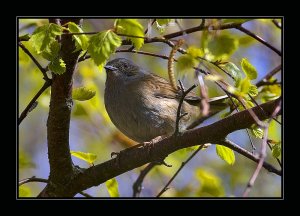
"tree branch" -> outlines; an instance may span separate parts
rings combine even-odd
[[[264,76],[261,80],[256,83],[256,86],[259,87],[263,85],[265,85],[263,84],[267,81],[278,72],[281,70],[282,66],[281,64],[280,64],[271,71]]]
[[[41,94],[50,86],[51,86],[52,82],[52,80],[48,79],[50,80],[45,81],[42,87],[41,88],[31,100],[24,110],[21,114],[19,118],[18,119],[18,124],[19,126],[21,122],[22,122],[29,112],[34,103],[35,103]]]
[[[282,56],[281,50],[280,52],[277,48],[276,48],[270,44],[260,37],[256,35],[250,31],[246,29],[240,25],[238,26],[235,27],[235,28],[241,31],[255,39],[263,44],[272,50],[280,56]]]
[[[195,151],[193,153],[186,161],[182,162],[181,166],[180,167],[168,182],[164,187],[158,194],[156,197],[160,197],[163,193],[169,189],[168,187],[179,173],[188,162],[203,148],[204,144],[200,145],[202,146],[198,146],[200,147]]]
[[[47,71],[46,69],[41,66],[41,65],[35,58],[27,48],[20,42],[18,42],[18,44],[22,49],[32,60],[36,65],[42,73],[43,75],[43,77],[45,81],[49,80],[49,79],[46,73]]]
[[[169,154],[180,149],[207,143],[220,143],[228,134],[238,130],[250,127],[255,121],[249,113],[248,110],[244,110],[205,127],[189,130],[184,133],[180,136],[172,136],[150,145],[139,146],[138,148],[133,148],[120,154],[118,157],[107,161],[101,164],[91,167],[80,173],[68,184],[65,187],[65,196],[73,196],[78,192],[105,182],[107,180],[147,163],[156,161],[159,159],[164,158]],[[226,143],[228,144],[222,143],[233,150],[238,152],[256,162],[257,162],[257,158],[247,151],[239,147]],[[271,101],[261,105],[264,110],[270,117],[273,111],[278,104],[278,98],[277,100]],[[267,119],[263,112],[257,106],[251,109],[257,116],[261,120]],[[281,171],[267,163],[263,163],[263,167],[272,172],[276,173],[277,175],[281,175]]]
[[[80,52],[73,52],[76,48],[71,35],[66,35],[61,38],[61,49],[60,54],[63,60],[66,64],[66,72],[61,75],[57,75],[53,74],[53,80],[51,88],[51,93],[49,113],[47,124],[48,155],[50,166],[50,170],[49,183],[43,191],[38,195],[42,197],[52,197],[63,196],[64,192],[64,186],[73,178],[75,171],[70,154],[69,141],[69,134],[71,110],[73,105],[71,92],[72,93],[73,76],[77,63],[78,57]],[[80,19],[61,19],[62,24],[72,21],[77,24],[80,24]],[[56,20],[50,20],[53,22]]]

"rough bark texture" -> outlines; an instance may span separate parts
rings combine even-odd
[[[50,166],[50,170],[49,183],[40,195],[41,197],[50,196],[52,197],[64,195],[63,189],[63,185],[65,185],[74,177],[74,169],[70,154],[69,143],[70,116],[73,103],[72,100],[72,79],[78,60],[79,52],[72,52],[76,49],[71,35],[62,35],[60,40],[61,44],[61,50],[60,54],[66,65],[66,72],[61,75],[57,75],[53,74],[53,80],[51,88],[51,94],[49,114],[47,124],[48,155]],[[71,21],[79,25],[80,19],[61,19],[61,25]]]

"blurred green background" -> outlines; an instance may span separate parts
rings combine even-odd
[[[86,86],[92,88],[96,91],[96,96],[89,101],[74,101],[70,132],[70,149],[76,151],[90,152],[97,155],[96,164],[109,160],[111,152],[120,150],[135,144],[119,132],[111,122],[106,112],[103,99],[106,75],[105,70],[101,71],[96,67],[92,60],[88,59],[78,64],[74,79],[74,87]],[[163,196],[205,197],[210,196],[240,197],[256,167],[256,164],[242,156],[235,154],[236,158],[235,164],[229,165],[218,157],[213,144],[208,149],[201,151],[186,166],[175,179]],[[223,61],[230,61],[239,66],[242,58],[247,58],[256,68],[259,74],[254,83],[281,63],[281,58],[270,49],[248,36],[236,30],[230,30],[198,32],[182,36],[187,46],[203,47],[204,43],[218,45],[216,49]],[[50,88],[38,100],[38,105],[19,126],[19,180],[33,176],[47,179],[49,174],[49,168],[47,150],[46,125],[49,108]],[[167,157],[165,161],[173,167],[158,166],[151,171],[144,181],[141,197],[152,197],[157,195],[171,177],[192,152],[191,149],[183,149]],[[31,60],[23,51],[19,48],[19,69],[18,73],[19,85],[19,115],[34,95],[43,84],[42,74]],[[262,197],[281,197],[281,177],[262,169],[249,196]],[[271,19],[254,19],[242,25],[261,37],[281,51],[281,30],[275,26]],[[167,78],[167,61],[159,58],[132,53],[115,53],[111,58],[125,57],[132,60],[137,64],[146,69],[163,77]],[[140,173],[141,167],[128,172],[116,177],[119,185],[120,197],[132,197],[132,185]],[[113,28],[114,19],[83,19],[83,31],[101,31]],[[167,25],[163,34],[167,34],[200,25],[202,19],[178,19],[181,28],[173,21]],[[32,34],[35,28],[49,22],[44,19],[19,19],[19,35]],[[143,46],[140,50],[169,56],[171,48],[167,45],[160,43],[152,43]],[[229,138],[241,146],[251,151],[250,141],[245,130],[230,133]],[[29,183],[21,187],[23,196],[36,196],[44,187],[45,183]],[[100,197],[109,197],[105,184],[85,190],[89,195]],[[196,82],[193,70],[189,70],[184,73],[176,73],[177,78],[184,79],[185,86],[190,86]],[[281,126],[272,121],[269,133],[269,137],[277,141],[281,140]],[[206,81],[209,91],[209,97],[225,95],[212,81]],[[29,49],[43,66],[47,66],[47,61],[35,54],[29,42],[22,43]],[[160,36],[161,32],[154,26],[147,33],[148,37]],[[226,48],[227,44],[218,43],[218,39],[223,37],[232,39],[230,48]],[[74,164],[87,168],[89,164],[76,158],[72,157]],[[268,149],[267,161],[277,167],[278,165]],[[257,148],[256,153],[259,152],[262,140],[252,137],[254,143]],[[206,125],[218,120],[221,115],[217,115],[203,123]],[[149,19],[137,19],[146,29],[149,23]],[[216,19],[207,19],[206,23],[220,22]],[[277,73],[276,78],[281,82],[281,73]],[[182,55],[177,52],[176,57]],[[260,98],[256,98],[260,104]]]

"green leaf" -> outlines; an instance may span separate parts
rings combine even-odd
[[[19,197],[31,197],[32,195],[31,190],[28,186],[22,185],[20,186],[19,187]]]
[[[258,126],[258,125],[255,124],[251,126],[250,130],[253,135],[257,138],[258,138],[262,139],[263,137],[264,132],[263,129]]]
[[[228,35],[220,35],[222,36],[212,38],[208,43],[207,46],[206,52],[207,52],[213,56],[213,59],[226,59],[229,57],[237,50],[238,46],[238,40]]]
[[[83,101],[88,100],[94,97],[96,93],[97,92],[91,89],[89,89],[85,87],[80,87],[78,88],[73,89],[72,94],[72,98],[75,100]]]
[[[196,194],[202,197],[212,197],[210,196],[217,197],[221,197],[225,195],[225,191],[220,178],[214,174],[213,173],[201,168],[200,168],[196,170],[196,177],[199,181],[201,185],[199,190]]]
[[[240,86],[239,85],[241,93],[246,94],[248,93],[250,89],[251,83],[250,79],[248,77],[244,78],[242,81],[241,79]]]
[[[160,26],[165,25],[166,25],[173,19],[156,19],[156,21]]]
[[[231,23],[242,24],[251,20],[253,19],[223,19],[223,21],[222,19],[223,23]]]
[[[117,48],[121,45],[122,41],[120,37],[110,30],[106,31],[102,31],[95,35],[90,38],[90,43],[88,47],[88,51],[90,54],[96,65],[101,67],[105,65],[106,61],[109,59],[110,55],[114,53],[116,49]]]
[[[31,39],[29,38],[31,38],[29,34],[24,34],[26,35],[19,36],[19,40],[22,41],[27,41]]]
[[[272,153],[273,157],[278,158],[280,157],[281,153],[281,142],[277,143],[276,144],[272,146]]]
[[[58,25],[51,23],[39,27],[34,31],[29,41],[31,42],[33,47],[38,54],[39,54],[45,50],[47,50],[49,49],[52,42],[55,41],[55,37],[61,35],[62,33],[62,27]]]
[[[188,46],[187,53],[187,54],[191,55],[193,58],[202,57],[204,56],[204,52],[203,50],[198,48],[194,46],[190,46],[189,48]]]
[[[181,71],[183,70],[190,69],[196,66],[198,62],[197,60],[190,55],[183,55],[179,57],[177,63],[176,68],[177,66],[177,70]]]
[[[88,153],[77,151],[70,151],[71,155],[75,156],[76,157],[89,163],[89,164],[93,164],[94,160],[95,161],[97,157],[98,156],[92,153]]]
[[[250,80],[256,79],[258,74],[256,68],[245,58],[244,57],[241,61],[241,65],[242,69],[247,76]]]
[[[108,180],[105,182],[106,186],[107,189],[110,196],[111,197],[119,197],[120,195],[119,196],[118,184],[117,180],[115,178],[111,178],[113,179]]]
[[[233,63],[231,62],[229,62],[224,65],[225,64],[221,64],[220,67],[221,67],[230,74],[232,75],[235,81],[235,87],[239,86],[240,82],[242,78],[242,73],[240,69]]]
[[[253,97],[257,96],[258,94],[258,88],[256,86],[251,84],[249,88],[249,94]]]
[[[64,73],[65,73],[66,69],[66,65],[62,59],[63,58],[57,58],[52,61],[50,63],[48,67],[49,67],[49,71],[50,70],[56,74],[60,75]]]
[[[87,50],[89,43],[89,38],[84,34],[80,35],[74,35],[72,36],[75,41],[76,50],[74,51],[77,51],[81,49],[84,51]],[[78,25],[73,22],[69,22],[68,25],[69,31],[72,33],[82,33],[84,32]]]
[[[234,152],[230,149],[224,146],[220,145],[216,145],[216,152],[219,157],[230,165],[233,165],[235,161],[235,157]]]
[[[140,37],[144,37],[144,29],[142,25],[136,20],[138,19],[116,19],[115,24],[115,28],[117,33],[128,35],[136,36]],[[134,46],[137,50],[141,48],[144,43],[144,39],[142,38],[126,37],[130,40],[131,40]]]

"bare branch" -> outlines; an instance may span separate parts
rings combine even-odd
[[[280,112],[281,108],[281,101],[279,101],[272,114],[270,119],[266,125],[265,123],[264,131],[264,135],[262,143],[262,145],[259,157],[259,161],[255,170],[247,185],[247,186],[243,194],[243,197],[247,197],[257,178],[259,174],[261,169],[263,166],[266,155],[266,149],[268,137],[268,131],[270,122],[272,118],[273,118]]]
[[[202,146],[201,144],[195,152],[194,150],[194,152],[186,161],[182,162],[181,166],[180,167],[168,182],[164,187],[158,194],[156,197],[160,197],[163,193],[169,189],[168,187],[179,173],[188,162],[203,148],[204,144],[202,144]]]
[[[278,72],[281,71],[282,65],[280,64],[271,71],[264,76],[261,80],[256,83],[256,86],[259,87],[261,86],[273,76]]]
[[[153,162],[149,163],[146,167],[146,168],[143,169],[140,174],[136,181],[134,182],[133,187],[133,197],[139,197],[140,194],[142,189],[142,184],[145,177],[152,169],[153,168],[157,165],[156,164],[155,162]]]
[[[22,122],[29,112],[33,105],[37,100],[42,93],[50,86],[51,86],[52,82],[52,80],[48,79],[50,80],[45,81],[42,87],[41,88],[31,100],[24,110],[21,114],[19,118],[18,119],[18,124],[19,126],[21,122]]]
[[[241,31],[255,39],[263,44],[272,50],[280,56],[282,56],[281,50],[280,52],[277,48],[276,48],[270,44],[260,37],[256,35],[250,31],[241,26],[236,26],[235,28]]]
[[[22,49],[32,60],[36,65],[42,73],[43,75],[43,77],[45,81],[49,80],[49,79],[46,73],[47,71],[46,69],[41,66],[41,65],[35,58],[27,48],[20,42],[18,42],[18,44]]]
[[[277,28],[281,29],[282,28],[282,24],[280,23],[275,19],[272,20],[272,21]]]

